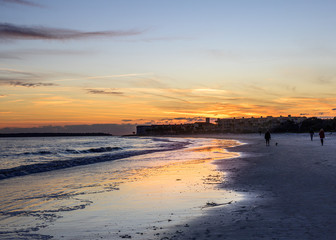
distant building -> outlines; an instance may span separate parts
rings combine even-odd
[[[213,133],[217,131],[217,125],[212,123],[210,123],[210,119],[206,119],[206,122],[197,122],[189,124],[180,124],[158,125],[143,125],[137,126],[137,135],[145,136],[146,135],[173,135],[186,134],[207,133]]]
[[[270,116],[257,118],[252,117],[250,118],[237,118],[217,119],[216,124],[210,123],[210,118],[206,118],[206,122],[196,122],[192,124],[159,125],[147,125],[137,126],[137,135],[143,136],[150,135],[169,135],[190,134],[213,133],[249,133],[264,132],[267,130],[278,132],[291,131],[298,131],[303,121],[307,119],[306,117],[293,117],[289,114],[288,117],[274,117]]]
[[[251,117],[251,118],[244,118],[235,119],[237,118],[223,119],[217,119],[217,123],[219,132],[242,133],[264,132],[267,130],[273,130],[278,128],[290,122],[295,124],[299,124],[304,121],[307,117],[292,117],[289,114],[288,117],[281,117],[283,116],[277,117],[267,116],[266,118],[262,117],[258,118]]]

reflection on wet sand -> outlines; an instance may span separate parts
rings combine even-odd
[[[187,139],[192,143],[188,148],[172,151],[160,152],[134,157],[112,162],[107,162],[55,171],[22,177],[8,179],[1,181],[0,186],[2,193],[0,217],[2,236],[15,239],[13,236],[20,236],[24,239],[48,239],[53,237],[57,239],[118,239],[123,236],[130,236],[134,239],[152,239],[156,236],[164,236],[165,231],[194,217],[202,215],[208,208],[226,204],[231,201],[237,201],[241,196],[234,192],[217,188],[217,184],[225,180],[225,172],[217,171],[215,165],[210,163],[215,160],[237,157],[237,153],[228,152],[226,148],[240,143],[231,140],[199,139]]]
[[[99,195],[88,208],[84,209],[72,216],[67,216],[60,220],[52,227],[48,228],[48,232],[59,237],[59,232],[69,239],[76,236],[86,240],[98,233],[101,238],[114,238],[126,236],[130,236],[134,239],[150,239],[155,235],[164,237],[165,231],[177,224],[181,224],[191,218],[202,215],[207,208],[229,204],[230,202],[239,200],[241,196],[233,191],[218,189],[215,185],[225,180],[225,173],[217,171],[216,166],[210,162],[219,159],[237,157],[239,154],[226,151],[223,146],[233,145],[233,142],[223,144],[222,140],[210,140],[208,146],[182,150],[179,156],[184,156],[186,160],[182,159],[167,162],[163,165],[130,170],[124,177],[120,185],[121,179],[108,178],[100,183],[104,185],[116,185],[119,180],[119,191],[106,192]],[[74,234],[66,225],[71,220],[72,226],[84,233],[78,236],[78,231]],[[160,159],[164,153],[158,153],[154,158]],[[88,224],[91,232],[86,232]]]

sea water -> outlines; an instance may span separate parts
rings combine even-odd
[[[158,219],[162,215],[179,208],[193,207],[198,198],[205,198],[197,187],[191,191],[192,186],[216,179],[208,171],[195,169],[196,164],[217,158],[231,158],[233,153],[228,153],[225,149],[238,143],[232,140],[215,140],[199,138],[105,137],[37,137],[35,138],[0,138],[0,239],[48,239],[57,236],[64,239],[74,239],[80,234],[73,229],[87,229],[87,224],[97,224],[93,229],[101,231],[99,227],[110,225],[110,230],[125,227],[129,223],[128,229],[133,229],[146,219],[146,224]],[[160,201],[163,195],[170,200],[163,206]],[[186,199],[180,198],[182,192],[187,192]],[[136,212],[138,216],[127,217],[127,214]],[[202,179],[202,175],[209,175],[208,180]],[[206,195],[213,186],[211,182]],[[157,210],[151,211],[155,205]],[[88,240],[94,235],[89,234]],[[176,198],[180,202],[176,205]],[[106,239],[112,237],[108,235]]]
[[[148,153],[152,152],[176,149],[181,147],[186,144],[182,142],[172,142],[168,140],[153,138],[137,138],[115,137],[37,137],[35,138],[0,138],[0,178],[7,178],[15,176],[28,175],[33,173],[65,168],[81,165],[85,165],[105,161],[109,161]]]

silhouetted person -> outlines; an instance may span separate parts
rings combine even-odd
[[[310,135],[311,141],[313,141],[314,132],[313,128],[310,128],[310,133],[309,131]]]
[[[321,144],[323,147],[323,144],[325,136],[324,129],[323,131],[322,127],[319,133]]]
[[[269,131],[268,130],[265,134],[266,146],[269,146],[271,137],[271,135]]]

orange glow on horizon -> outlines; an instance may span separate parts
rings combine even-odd
[[[97,94],[89,94],[86,89],[82,89],[75,87],[56,87],[57,91],[50,92],[48,87],[32,88],[14,87],[6,87],[7,91],[0,99],[1,103],[0,112],[0,128],[11,127],[27,127],[77,125],[86,124],[175,124],[195,122],[198,118],[228,118],[272,116],[288,115],[309,117],[314,116],[327,118],[335,116],[335,112],[336,98],[332,97],[321,98],[307,97],[270,97],[266,100],[265,96],[260,95],[256,97],[246,95],[242,98],[241,93],[234,93],[222,90],[212,89],[140,89],[125,88],[116,90],[122,94],[114,94],[100,89]]]

